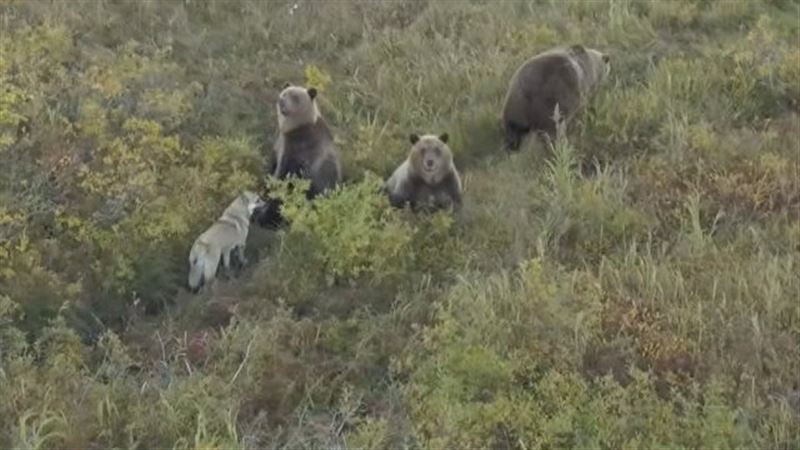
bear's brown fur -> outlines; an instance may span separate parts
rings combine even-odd
[[[530,59],[519,68],[512,78],[505,100],[502,118],[505,135],[505,145],[507,150],[518,150],[522,140],[529,132],[544,133],[551,139],[555,138],[556,128],[554,113],[557,104],[560,120],[569,121],[607,76],[609,69],[609,56],[594,49],[586,48],[581,45],[575,45],[567,48],[561,47],[549,50]]]
[[[403,207],[408,205],[415,211],[433,211],[439,209],[452,207],[455,211],[460,208],[462,201],[462,184],[458,173],[453,162],[452,150],[447,146],[448,136],[446,133],[439,136],[410,134],[410,140],[412,147],[407,158],[394,172],[384,185],[384,189],[388,193],[391,204],[396,207]]]

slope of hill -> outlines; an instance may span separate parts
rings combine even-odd
[[[800,448],[800,187],[800,5],[794,1],[384,1],[168,1],[0,1],[0,390],[0,448],[654,448]],[[319,88],[322,112],[334,127],[343,154],[347,184],[311,209],[297,197],[287,203],[292,229],[276,234],[254,229],[249,251],[253,264],[238,278],[221,282],[216,293],[191,296],[184,289],[188,248],[240,189],[263,186],[263,161],[276,131],[273,100],[286,80]],[[578,42],[612,55],[611,77],[553,150],[528,143],[517,155],[500,151],[499,111],[509,78],[521,61],[552,46]],[[460,214],[419,217],[390,209],[376,187],[405,156],[408,133],[448,132],[465,184],[465,208]]]

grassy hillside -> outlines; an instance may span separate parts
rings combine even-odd
[[[0,448],[629,448],[800,448],[800,5],[793,0],[689,1],[259,1],[1,0],[0,16]],[[318,87],[322,111],[334,128],[344,158],[347,186],[310,208],[295,197],[286,206],[294,226],[277,234],[253,229],[249,248],[251,267],[237,279],[221,282],[216,293],[191,296],[184,289],[188,248],[240,189],[264,187],[263,155],[269,153],[276,130],[274,100],[286,80]],[[553,150],[529,143],[516,155],[502,153],[499,113],[508,80],[521,61],[551,46],[578,42],[610,53],[613,69],[606,84]],[[406,155],[408,133],[448,133],[465,183],[465,206],[460,214],[419,217],[391,209],[375,188]]]

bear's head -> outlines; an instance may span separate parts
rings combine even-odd
[[[587,77],[586,84],[595,90],[608,76],[610,72],[610,56],[607,54],[592,48],[587,48],[579,44],[570,47],[570,52],[580,65]]]
[[[276,106],[278,116],[279,128],[282,133],[286,133],[301,126],[316,123],[319,116],[319,111],[316,103],[317,91],[315,88],[306,88],[292,85],[288,82],[284,87],[279,96]]]
[[[418,134],[412,134],[409,136],[412,146],[409,157],[413,172],[422,177],[425,182],[432,185],[438,184],[451,171],[453,160],[452,150],[447,145],[449,137],[447,132],[437,136],[432,134],[419,136]]]

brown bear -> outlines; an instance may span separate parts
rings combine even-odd
[[[390,202],[393,206],[400,208],[409,205],[413,211],[426,211],[430,212],[440,209],[451,207],[455,210],[459,209],[462,203],[462,186],[459,174],[453,162],[452,150],[447,146],[448,134],[444,133],[439,136],[410,134],[410,140],[412,147],[408,157],[394,172],[384,185],[384,191],[388,194]]]
[[[313,88],[308,89],[286,83],[276,105],[278,121],[279,135],[274,147],[274,159],[271,171],[272,176],[281,180],[291,176],[310,180],[310,187],[306,194],[307,199],[311,199],[335,187],[341,181],[342,173],[339,155],[334,143],[333,135],[327,123],[321,115],[316,102],[317,90]],[[254,219],[262,226],[268,228],[276,228],[285,224],[280,212],[280,200],[270,199],[265,205],[254,212]]]
[[[551,140],[555,138],[557,125],[554,119],[555,108],[558,104],[559,121],[568,122],[608,75],[610,68],[608,55],[597,50],[578,45],[551,49],[528,60],[518,69],[512,78],[506,97],[502,115],[502,119],[505,135],[505,148],[510,151],[518,150],[523,138],[531,132],[546,136]]]

